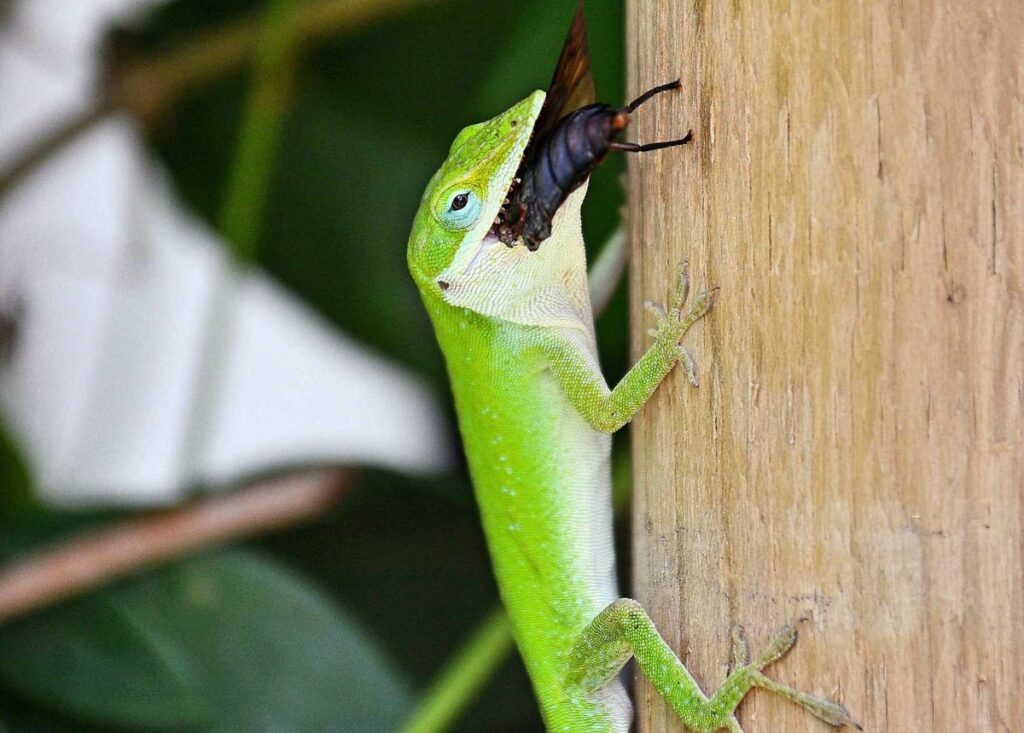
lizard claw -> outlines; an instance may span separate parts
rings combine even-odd
[[[689,265],[688,261],[684,259],[678,264],[676,287],[671,303],[671,308],[674,315],[678,318],[682,308],[689,296],[690,288]]]
[[[660,304],[650,299],[645,299],[643,302],[643,307],[659,321],[667,319],[668,315],[663,306]]]
[[[739,624],[733,626],[732,633],[732,667],[735,669],[746,666],[750,663],[750,654],[745,629]]]
[[[699,376],[695,359],[690,349],[686,345],[678,344],[678,348],[680,356],[680,361],[686,373],[688,380],[693,387],[700,387]]]

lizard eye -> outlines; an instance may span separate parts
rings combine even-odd
[[[450,227],[457,229],[469,229],[474,225],[479,217],[481,206],[479,196],[471,190],[459,189],[450,193],[444,200],[444,209],[440,214],[441,221]]]

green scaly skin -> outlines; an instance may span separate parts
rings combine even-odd
[[[760,686],[786,696],[833,726],[853,723],[842,706],[801,693],[766,678],[760,670],[783,655],[797,639],[794,628],[786,625],[754,663],[747,661],[745,643],[737,636],[733,672],[715,695],[707,698],[635,600],[619,598],[615,580],[610,481],[610,434],[627,423],[680,360],[696,384],[693,361],[679,342],[690,326],[713,308],[714,294],[702,293],[685,313],[689,279],[682,268],[668,311],[651,306],[658,318],[654,343],[613,390],[599,371],[579,214],[586,185],[569,196],[554,220],[552,236],[536,252],[504,246],[488,233],[518,166],[545,95],[538,91],[493,120],[463,129],[425,192],[409,239],[408,264],[429,312],[449,369],[463,441],[501,594],[549,730],[570,733],[628,731],[632,707],[618,674],[631,656],[687,726],[699,731],[740,730],[733,711],[751,687]]]

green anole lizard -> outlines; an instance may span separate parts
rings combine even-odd
[[[696,385],[695,365],[680,339],[714,306],[715,292],[702,292],[686,311],[690,280],[682,264],[668,309],[652,308],[658,319],[653,344],[612,390],[606,385],[598,361],[580,217],[586,182],[568,196],[552,219],[550,236],[537,251],[501,243],[493,226],[509,191],[546,96],[540,90],[489,121],[463,129],[425,191],[410,234],[407,263],[429,313],[449,370],[463,442],[501,595],[549,731],[569,733],[628,731],[633,710],[618,673],[631,657],[687,727],[700,731],[742,732],[734,711],[752,686],[777,692],[833,726],[855,725],[842,705],[798,691],[766,677],[761,670],[784,655],[797,640],[794,626],[783,626],[760,656],[750,662],[742,634],[735,635],[732,673],[709,699],[635,600],[618,597],[615,579],[611,497],[610,434],[625,426],[680,361]]]

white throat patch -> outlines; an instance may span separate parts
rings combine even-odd
[[[509,248],[491,234],[480,240],[469,236],[448,268],[438,275],[438,280],[448,284],[441,297],[451,305],[465,307],[485,315],[520,324],[583,330],[589,340],[593,340],[593,321],[587,286],[586,259],[581,228],[580,209],[587,187],[586,182],[567,198],[554,217],[551,236],[533,253],[522,244]]]

